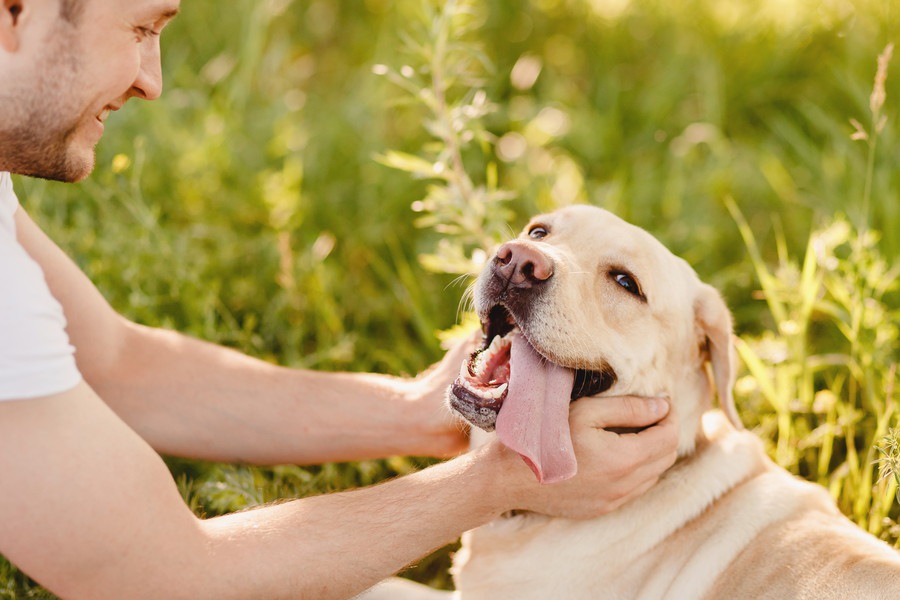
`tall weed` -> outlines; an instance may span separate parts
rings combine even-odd
[[[900,512],[900,442],[897,429],[900,419],[895,393],[897,381],[897,346],[900,339],[900,312],[896,304],[900,266],[890,264],[879,251],[880,233],[868,225],[878,139],[887,124],[885,82],[894,44],[889,44],[878,58],[875,79],[869,101],[870,123],[868,129],[854,118],[851,139],[865,141],[868,148],[860,215],[855,226],[843,215],[830,219],[811,234],[802,263],[792,260],[779,240],[779,264],[771,270],[763,260],[751,228],[733,200],[727,203],[751,256],[774,327],[773,331],[739,340],[738,349],[749,373],[737,386],[747,402],[743,413],[773,445],[772,455],[781,466],[828,487],[842,510],[861,527],[900,547],[900,528],[897,523]]]

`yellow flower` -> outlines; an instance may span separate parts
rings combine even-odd
[[[112,165],[112,169],[113,173],[118,174],[122,173],[130,167],[131,163],[131,159],[127,155],[123,154],[118,154],[113,158]]]

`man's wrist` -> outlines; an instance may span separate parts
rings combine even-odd
[[[446,405],[444,387],[438,387],[426,377],[400,380],[397,383],[406,406],[405,410],[409,419],[410,428],[417,434],[421,434],[426,445],[421,454],[429,456],[444,458],[455,456],[465,451],[468,447],[467,424],[452,413]]]
[[[522,504],[523,478],[522,470],[527,471],[527,467],[521,463],[521,459],[495,440],[472,451],[468,456],[472,457],[476,471],[476,476],[481,483],[481,489],[477,490],[477,501],[497,517],[512,510],[524,508]]]

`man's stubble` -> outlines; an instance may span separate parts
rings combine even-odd
[[[32,80],[0,88],[0,103],[7,113],[0,122],[0,154],[4,170],[19,174],[66,182],[79,181],[90,173],[94,165],[93,152],[76,152],[72,140],[87,116],[87,109],[76,106],[79,100],[79,62],[77,58],[77,37],[71,23],[61,23],[48,38]]]

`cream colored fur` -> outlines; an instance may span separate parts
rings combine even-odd
[[[613,513],[588,521],[556,519],[534,514],[511,515],[464,534],[462,547],[454,559],[453,573],[457,589],[451,597],[462,600],[633,599],[891,599],[900,598],[900,554],[859,529],[838,511],[826,490],[796,478],[769,461],[755,436],[740,429],[731,394],[733,361],[730,314],[718,293],[647,233],[597,208],[580,206],[534,219],[551,233],[537,242],[521,237],[554,259],[553,284],[537,303],[527,334],[534,346],[564,366],[586,369],[608,363],[616,371],[617,384],[603,395],[639,394],[669,396],[680,423],[680,459],[648,493]],[[437,598],[434,591],[393,582],[371,591],[364,598],[420,599]],[[648,302],[637,302],[607,277],[611,269],[627,269],[639,282]],[[716,392],[728,420],[710,407]],[[476,431],[473,444],[488,435]]]

